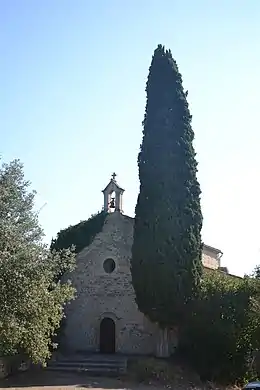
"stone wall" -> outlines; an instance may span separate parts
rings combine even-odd
[[[138,311],[131,282],[130,261],[133,232],[133,220],[117,212],[109,215],[106,220],[102,232],[98,234],[90,246],[82,251],[77,258],[77,268],[72,275],[72,281],[77,290],[77,298],[67,307],[67,324],[65,330],[66,344],[69,349],[78,350],[99,351],[99,341],[100,323],[104,317],[109,317],[114,320],[116,327],[116,351],[121,353],[150,354],[154,352],[155,348],[154,341],[155,327]],[[107,274],[103,268],[103,262],[108,258],[112,258],[116,265],[114,272]]]
[[[75,351],[86,351],[99,352],[100,324],[104,316],[114,319],[116,330],[116,352],[131,354],[155,354],[158,328],[140,313],[135,302],[135,297],[131,281],[130,263],[133,234],[133,219],[116,212],[108,215],[101,233],[97,235],[91,245],[80,252],[77,258],[77,268],[69,277],[77,290],[77,297],[67,308],[66,313],[65,342],[67,349]],[[217,268],[217,255],[208,250],[203,256],[203,264],[212,268]],[[106,273],[103,267],[103,262],[109,258],[115,260],[115,270],[111,273]],[[177,341],[173,338],[172,349]]]
[[[204,266],[205,267],[213,269],[218,269],[220,268],[220,264],[219,253],[213,248],[211,249],[210,247],[206,246],[204,246],[203,249],[202,258],[202,262]]]

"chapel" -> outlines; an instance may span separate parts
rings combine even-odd
[[[68,350],[75,353],[82,352],[95,352],[111,354],[118,353],[124,354],[149,355],[158,354],[158,339],[161,334],[156,324],[152,324],[137,308],[134,291],[131,282],[130,264],[134,219],[122,213],[124,189],[120,187],[116,180],[117,175],[113,174],[111,179],[103,191],[104,201],[103,207],[107,214],[102,231],[96,235],[90,245],[78,252],[76,269],[68,276],[77,291],[76,299],[69,304],[66,309],[66,322],[62,344]],[[202,260],[204,268],[216,270],[221,268],[220,260],[222,255],[220,250],[204,244]],[[168,334],[169,351],[173,352],[177,345],[176,335],[173,331]]]

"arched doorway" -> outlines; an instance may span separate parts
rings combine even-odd
[[[103,353],[111,354],[115,353],[115,323],[112,318],[106,317],[101,321],[100,326],[100,352]]]

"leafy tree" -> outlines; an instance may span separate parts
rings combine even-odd
[[[154,53],[149,72],[146,89],[147,96],[146,109],[143,124],[143,139],[138,159],[140,186],[140,190],[135,212],[134,239],[132,250],[132,260],[131,267],[133,284],[139,309],[153,321],[159,323],[162,329],[171,325],[178,326],[184,321],[187,310],[187,305],[198,292],[202,271],[201,255],[202,251],[201,235],[202,217],[200,202],[200,187],[196,178],[197,166],[193,144],[194,134],[191,125],[191,117],[186,99],[187,93],[183,88],[181,75],[170,51],[159,45]]]
[[[255,268],[252,276],[259,280],[260,280],[260,265],[256,266]]]
[[[37,213],[33,210],[35,193],[29,190],[30,183],[24,179],[23,167],[20,161],[16,160],[8,164],[1,164],[0,169],[0,314],[0,355],[14,355],[18,353],[23,353],[31,357],[34,362],[44,363],[49,356],[52,345],[52,339],[63,317],[63,308],[65,303],[73,297],[74,290],[68,281],[63,284],[57,280],[60,273],[61,263],[64,271],[71,271],[74,267],[74,254],[68,250],[57,252],[49,250],[42,244],[43,232],[39,225]]]

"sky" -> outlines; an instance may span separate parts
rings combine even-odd
[[[4,163],[19,158],[24,164],[25,176],[37,192],[36,209],[40,211],[39,218],[46,235],[45,240],[49,243],[59,230],[85,219],[103,207],[102,189],[109,183],[112,172],[116,171],[118,183],[125,189],[123,201],[124,213],[133,216],[139,188],[137,157],[141,141],[145,101],[145,85],[153,52],[159,43],[171,49],[183,77],[184,88],[189,90],[188,100],[193,119],[198,166],[198,176],[202,192],[202,208],[204,219],[202,236],[205,243],[223,251],[222,265],[227,266],[230,272],[240,275],[251,272],[256,264],[260,264],[260,236],[259,231],[260,209],[260,130],[259,126],[260,56],[260,2],[256,0],[131,0],[0,0],[0,154]]]

